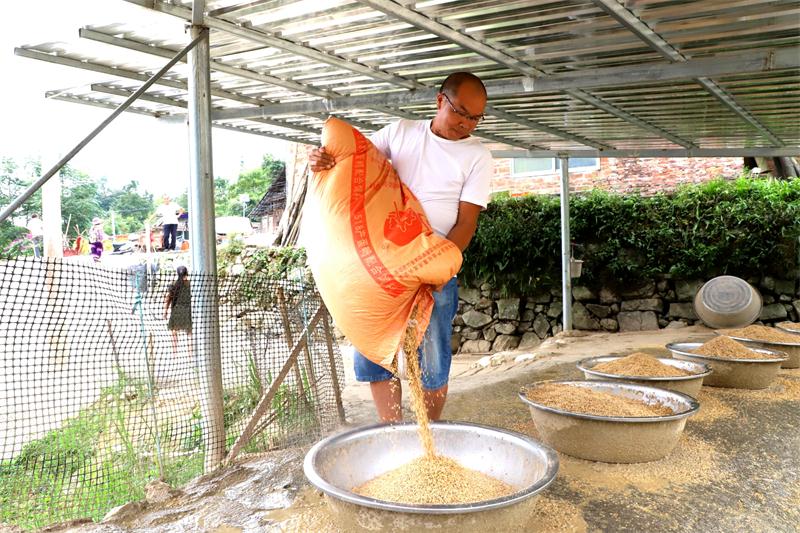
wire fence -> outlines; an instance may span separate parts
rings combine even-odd
[[[202,473],[208,444],[203,433],[209,431],[207,409],[215,401],[207,395],[205,341],[217,334],[216,327],[206,328],[216,314],[221,349],[222,399],[225,446],[229,451],[248,424],[256,430],[241,452],[259,452],[307,443],[332,430],[340,421],[343,372],[325,309],[314,324],[323,304],[311,283],[268,279],[253,273],[219,278],[192,274],[179,289],[174,288],[175,272],[161,272],[142,264],[121,271],[63,261],[27,259],[0,262],[0,522],[30,528],[79,517],[99,518],[116,505],[143,498],[146,484],[159,477],[175,487]],[[264,417],[250,421],[258,402],[267,402]]]

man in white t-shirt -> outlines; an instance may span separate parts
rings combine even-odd
[[[418,198],[434,231],[452,241],[463,251],[474,235],[479,214],[488,204],[493,163],[489,150],[470,134],[482,120],[487,98],[485,87],[478,77],[470,73],[458,72],[445,78],[436,99],[437,113],[432,120],[401,120],[385,127],[371,136],[370,140],[389,159],[401,179]],[[438,420],[445,405],[452,352],[451,348],[452,324],[458,305],[458,289],[455,277],[440,292],[434,293],[435,302],[430,323],[420,350],[420,360],[426,407],[430,419]],[[373,399],[380,417],[384,422],[402,421],[401,404],[402,393],[399,380],[389,372],[356,352],[354,365],[357,380],[370,382]],[[308,152],[311,171],[327,170],[334,166],[335,160],[321,148]]]
[[[176,249],[176,242],[178,221],[178,217],[181,207],[168,196],[164,196],[163,203],[156,209],[156,215],[160,217],[162,222],[162,249],[165,251]]]

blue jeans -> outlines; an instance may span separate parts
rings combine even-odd
[[[448,383],[452,356],[451,342],[452,332],[452,323],[457,312],[458,302],[458,291],[457,280],[454,276],[439,292],[433,292],[434,303],[429,326],[425,333],[422,345],[418,350],[418,354],[422,375],[422,387],[427,390],[437,390]],[[369,360],[356,350],[354,354],[354,368],[357,381],[370,382],[386,381],[394,377],[392,373]]]

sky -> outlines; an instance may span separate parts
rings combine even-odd
[[[113,110],[47,99],[44,93],[114,79],[103,75],[13,55],[15,46],[48,42],[79,43],[78,31],[81,26],[122,21],[132,23],[154,19],[152,15],[141,19],[144,9],[120,0],[27,0],[8,4],[0,18],[0,108],[0,156],[11,157],[21,163],[30,158],[41,158],[43,170],[47,170],[110,114]],[[123,113],[102,132],[71,161],[70,165],[95,178],[105,177],[111,187],[118,188],[132,180],[138,180],[146,192],[176,196],[188,189],[189,177],[188,133],[185,124],[165,123],[152,117]],[[258,167],[265,153],[282,160],[288,156],[289,143],[260,136],[212,129],[214,175],[232,180],[242,171]],[[171,16],[156,14],[163,24],[173,24],[180,31],[181,21]],[[108,46],[108,54],[113,54],[116,48]]]

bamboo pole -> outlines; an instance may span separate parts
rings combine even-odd
[[[322,303],[321,308],[325,310],[325,316],[323,319],[323,323],[325,332],[327,348],[331,370],[334,391],[338,414],[341,422],[344,423],[346,422],[344,409],[341,394],[341,389],[337,371],[335,357],[333,349],[333,338],[328,320],[328,315],[327,310]]]
[[[276,393],[291,368],[296,362],[298,356],[306,341],[305,331],[309,331],[313,329],[324,315],[324,308],[320,307],[305,329],[298,342],[293,348],[289,356],[267,392],[258,403],[241,434],[232,447],[226,458],[224,459],[223,464],[230,464],[236,457],[241,450],[250,440],[255,433],[260,418],[267,412]]]

